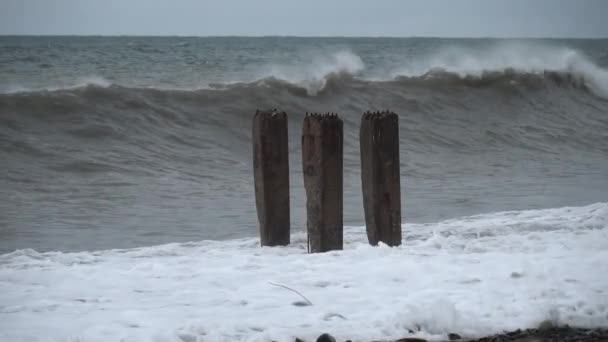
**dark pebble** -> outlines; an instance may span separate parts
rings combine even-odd
[[[550,330],[554,328],[554,326],[552,322],[548,320],[545,320],[539,324],[538,330],[541,331],[546,331]]]
[[[336,339],[332,336],[326,333],[320,335],[316,341],[317,342],[336,342]]]
[[[454,333],[450,333],[449,332],[448,337],[450,341],[459,340],[463,338],[459,335]]]

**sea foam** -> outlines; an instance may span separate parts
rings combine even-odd
[[[585,207],[503,212],[462,218],[431,224],[407,224],[402,228],[407,239],[402,247],[372,247],[367,244],[363,227],[348,227],[345,232],[345,250],[320,254],[306,254],[306,235],[297,232],[288,247],[260,248],[257,239],[194,242],[121,250],[69,253],[22,250],[0,256],[0,340],[13,341],[177,341],[293,341],[296,336],[310,341],[323,332],[330,332],[341,340],[367,341],[375,339],[392,339],[412,335],[438,340],[453,332],[466,336],[478,336],[510,329],[531,327],[546,319],[562,324],[589,327],[608,325],[607,273],[605,261],[608,257],[608,203],[597,203]],[[299,292],[313,304],[301,306],[302,296],[273,284],[285,285]]]

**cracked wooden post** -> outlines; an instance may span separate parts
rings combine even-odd
[[[343,249],[343,123],[337,114],[327,114],[323,115],[315,114],[306,114],[304,121],[302,135],[302,152],[304,183],[306,192],[307,222],[307,228],[309,243],[309,251],[313,253]]]
[[[253,120],[253,150],[254,182],[257,212],[259,224],[261,246],[289,245],[290,241],[290,212],[289,179],[288,136],[287,116],[285,112],[279,112],[275,110],[268,111],[256,111]]]
[[[398,115],[387,110],[386,112],[364,113],[361,120],[360,136],[361,170],[364,209],[367,235],[370,244],[376,245],[381,241],[390,246],[397,246],[401,244],[402,237],[401,230],[400,166],[399,157],[399,138]]]

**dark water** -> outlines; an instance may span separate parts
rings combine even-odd
[[[255,236],[257,232],[251,161],[251,118],[257,108],[280,108],[289,114],[292,198],[292,230],[303,230],[305,222],[299,143],[302,117],[306,111],[338,112],[344,120],[344,223],[355,226],[363,224],[358,146],[359,119],[362,111],[391,109],[400,115],[403,210],[406,222],[425,222],[498,211],[584,205],[608,200],[608,40],[512,40],[282,38],[0,37],[0,236],[0,253],[25,248],[68,251],[130,247],[180,241]]]

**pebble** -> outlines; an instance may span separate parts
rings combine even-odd
[[[316,342],[336,342],[336,339],[332,336],[330,334],[324,333],[317,338]]]
[[[448,338],[450,341],[459,340],[463,338],[459,335],[454,333],[450,333],[448,334]]]

